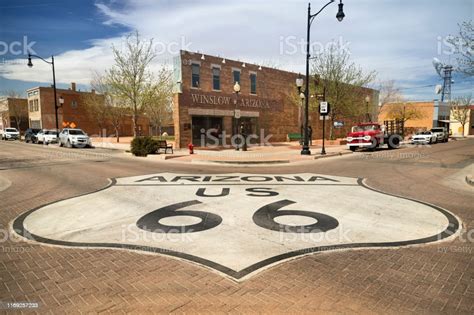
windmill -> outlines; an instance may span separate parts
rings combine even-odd
[[[444,100],[451,101],[451,84],[453,83],[452,79],[452,75],[453,67],[450,65],[443,64],[438,58],[433,58],[433,65],[435,69],[438,74],[443,80],[443,85],[437,85],[435,88],[435,93],[437,94],[441,93],[441,102],[444,102]]]

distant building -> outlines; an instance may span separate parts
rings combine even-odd
[[[107,136],[115,134],[114,128],[108,123],[104,123],[105,126],[99,127],[99,123],[88,114],[84,102],[84,97],[96,91],[85,92],[76,90],[76,83],[71,83],[70,89],[57,89],[57,98],[64,97],[64,105],[58,109],[58,114],[59,128],[62,129],[67,127],[83,129],[88,134],[94,136],[104,135],[104,132]],[[54,102],[54,89],[51,87],[36,87],[27,90],[28,104],[29,126],[32,128],[55,129],[56,125]],[[120,132],[120,136],[133,136],[133,127],[131,117],[127,117],[122,124]],[[140,117],[138,121],[138,126],[139,134],[144,135],[149,135],[149,120],[145,117]]]
[[[28,127],[28,115],[27,100],[22,98],[16,98],[6,97],[0,99],[0,129],[9,128],[15,128],[24,132]]]
[[[463,135],[462,130],[462,126],[458,121],[454,119],[453,112],[451,112],[450,123],[450,134],[454,136],[462,136],[474,135],[474,105],[469,106],[469,111],[467,115],[468,118],[464,127],[464,135]]]
[[[191,143],[198,146],[209,141],[207,131],[212,130],[211,135],[215,138],[220,138],[219,142],[229,144],[232,136],[241,132],[248,135],[253,134],[260,138],[262,129],[265,137],[271,135],[270,142],[286,141],[288,134],[300,133],[303,119],[303,113],[295,83],[300,74],[295,73],[224,58],[185,51],[181,51],[180,55],[174,58],[174,84],[173,115],[176,147],[184,147]],[[322,127],[322,122],[319,115],[314,108],[317,108],[317,99],[312,97],[310,101],[311,111],[309,117],[309,125],[313,128],[313,138],[321,137]],[[372,104],[378,104],[378,92],[371,89],[361,89],[361,106],[367,106],[363,100],[368,95],[372,98]],[[234,86],[237,81],[242,89],[237,95],[234,91]],[[352,122],[344,118],[344,128],[350,128]],[[339,133],[344,136],[348,130],[338,129]],[[328,129],[332,121],[325,125]],[[261,139],[254,139],[257,144]]]
[[[392,119],[390,113],[394,107],[405,108],[408,110],[415,110],[420,114],[420,118],[416,119],[409,119],[404,125],[407,135],[418,131],[429,130],[434,127],[446,127],[449,131],[450,117],[450,108],[448,103],[436,101],[407,101],[409,102],[397,103],[391,103],[383,104],[382,108],[379,114],[379,122]]]

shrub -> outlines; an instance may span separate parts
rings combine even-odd
[[[158,142],[151,137],[145,136],[147,137],[137,137],[132,140],[131,145],[131,153],[136,156],[140,156],[145,157],[149,154],[155,154],[158,148]]]

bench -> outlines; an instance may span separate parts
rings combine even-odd
[[[288,133],[287,136],[288,141],[298,141],[302,139],[302,135],[299,133]]]
[[[158,140],[157,142],[158,146],[157,153],[158,151],[158,154],[160,149],[164,149],[166,154],[168,149],[170,149],[172,154],[173,154],[173,146],[171,144],[167,144],[167,141],[165,140]]]

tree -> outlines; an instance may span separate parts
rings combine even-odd
[[[148,68],[155,55],[153,51],[153,40],[145,41],[141,39],[138,32],[136,32],[126,37],[124,44],[124,49],[120,50],[112,46],[114,56],[115,64],[112,68],[107,71],[107,76],[109,77],[111,86],[118,94],[118,96],[126,100],[132,111],[133,134],[135,138],[138,133],[137,123],[138,117],[143,109],[144,102],[151,79],[151,74]]]
[[[172,120],[172,84],[171,77],[172,73],[168,69],[163,68],[158,75],[147,88],[147,92],[144,101],[144,110],[150,121],[151,125],[155,130],[159,130],[159,134],[161,135],[162,126]]]
[[[91,83],[91,86],[97,93],[91,93],[84,96],[84,102],[89,116],[95,120],[101,130],[110,123],[114,129],[117,143],[120,141],[120,128],[122,123],[125,118],[131,111],[127,103],[127,100],[120,96],[120,92],[116,91],[111,83],[111,79],[108,74],[102,75],[96,73]]]
[[[454,48],[454,52],[457,56],[457,70],[462,73],[468,76],[474,76],[474,62],[473,58],[474,48],[474,26],[472,20],[470,21],[466,21],[459,24],[459,34],[456,36],[450,36],[447,40]]]
[[[390,107],[388,108],[387,117],[391,119],[403,121],[404,124],[409,120],[415,120],[424,118],[423,112],[419,110],[416,106],[405,101],[400,101],[402,102],[390,104]]]
[[[313,63],[312,71],[318,81],[317,94],[321,94],[324,89],[326,93],[326,99],[331,105],[330,117],[333,121],[343,117],[357,117],[365,112],[365,106],[360,106],[365,103],[364,99],[366,96],[363,87],[365,87],[375,79],[376,73],[372,71],[367,73],[350,60],[350,56],[348,51],[339,47],[335,42],[326,50],[318,54]],[[329,138],[333,139],[333,124],[330,124]]]
[[[108,110],[105,103],[104,99],[104,95],[108,90],[107,85],[105,84],[103,76],[102,76],[97,73],[95,73],[91,82],[91,88],[97,93],[88,93],[83,95],[82,98],[87,114],[91,120],[95,121],[99,129],[99,134],[102,134],[102,131],[106,128],[108,116]]]
[[[16,127],[21,134],[21,123],[26,119],[28,119],[28,107],[23,104],[20,102],[14,101],[17,99],[21,99],[22,97],[21,93],[19,93],[14,90],[9,90],[4,92],[4,93],[7,97],[8,98],[13,99],[11,103],[9,101],[8,106],[8,108],[9,116],[14,118],[16,126]]]
[[[402,94],[399,88],[395,86],[395,81],[393,80],[390,80],[381,82],[380,83],[378,87],[379,93],[379,110],[380,112],[387,103],[400,102],[403,98]]]
[[[111,94],[106,95],[106,103],[108,107],[108,117],[112,126],[114,129],[116,138],[116,142],[119,143],[120,139],[120,130],[122,123],[126,117],[130,114],[130,107],[126,105],[126,101],[122,99]]]
[[[451,115],[453,119],[457,121],[461,124],[462,128],[462,135],[464,138],[465,127],[470,115],[470,107],[472,98],[472,94],[467,96],[457,98],[451,102]]]

